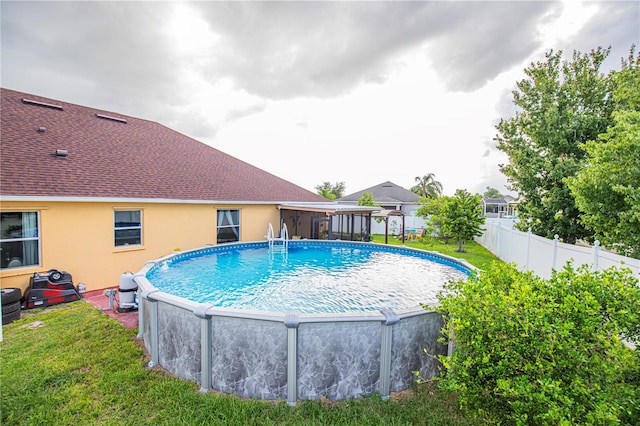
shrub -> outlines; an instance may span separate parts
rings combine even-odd
[[[640,336],[640,290],[638,283],[629,270],[613,269],[592,273],[585,266],[575,270],[570,263],[546,281],[529,272],[518,271],[514,265],[494,263],[489,269],[473,276],[469,280],[448,283],[440,297],[440,311],[448,314],[444,326],[445,335],[454,334],[455,348],[452,358],[441,357],[445,370],[440,385],[459,392],[461,405],[476,414],[493,419],[497,424],[630,424],[640,418],[640,352],[624,345],[621,339],[637,343]]]

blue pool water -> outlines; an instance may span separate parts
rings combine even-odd
[[[209,303],[218,307],[276,312],[329,313],[363,312],[415,307],[422,303],[433,304],[437,303],[437,295],[445,282],[466,278],[469,272],[462,266],[443,258],[435,257],[422,252],[381,249],[384,246],[348,244],[299,244],[290,244],[288,253],[270,253],[265,244],[233,245],[226,248],[177,256],[157,265],[146,274],[147,279],[161,291],[201,303]]]

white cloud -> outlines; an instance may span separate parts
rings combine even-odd
[[[495,123],[514,114],[510,93],[530,62],[543,59],[548,48],[583,51],[613,45],[609,66],[618,67],[620,57],[627,56],[631,43],[640,41],[640,5],[636,2],[209,2],[2,2],[1,9],[2,86],[9,88],[157,121],[311,190],[324,181],[345,181],[349,193],[389,180],[409,188],[416,178],[432,171],[450,195],[459,187],[479,192],[489,185],[502,190],[506,181],[497,168],[507,160],[494,146]]]

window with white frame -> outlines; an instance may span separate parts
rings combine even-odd
[[[142,210],[114,210],[114,243],[115,247],[120,247],[142,245]]]
[[[6,269],[40,265],[40,251],[39,216],[38,211],[24,211],[20,212],[0,212],[0,269]]]
[[[218,210],[217,227],[217,243],[221,243],[236,242],[240,240],[240,210]]]

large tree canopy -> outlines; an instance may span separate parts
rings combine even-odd
[[[587,54],[574,53],[571,61],[562,61],[562,52],[549,51],[544,62],[532,63],[525,71],[527,78],[517,83],[517,89],[513,93],[514,102],[519,110],[514,117],[501,120],[496,127],[498,147],[508,155],[509,163],[500,167],[509,180],[510,188],[520,194],[519,214],[522,227],[530,227],[535,234],[551,238],[557,233],[565,242],[573,243],[577,239],[589,236],[590,232],[579,219],[579,212],[565,179],[576,174],[586,155],[584,143],[590,140],[595,140],[600,133],[604,133],[611,123],[613,104],[610,94],[610,80],[599,72],[599,68],[609,53],[609,49],[599,48]]]
[[[576,200],[576,204],[582,213],[581,221],[595,232],[594,237],[598,239],[605,245],[627,255],[640,258],[640,72],[638,66],[640,55],[634,59],[633,50],[628,62],[623,64],[622,70],[612,74],[612,81],[614,85],[613,96],[616,108],[613,114],[613,125],[595,141],[587,142],[584,147],[588,154],[586,165],[572,178],[568,178],[567,182]]]

